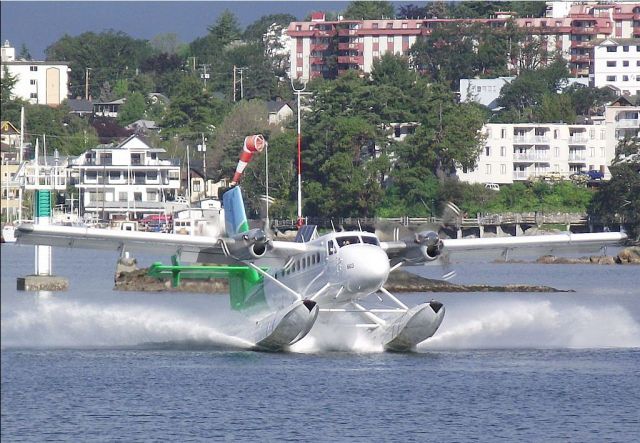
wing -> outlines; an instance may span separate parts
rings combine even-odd
[[[592,233],[578,234],[568,233],[548,235],[462,239],[442,239],[444,253],[453,260],[463,260],[469,258],[507,259],[537,256],[548,254],[556,254],[588,253],[595,254],[601,252],[608,246],[617,246],[628,237],[623,233],[614,232]]]
[[[120,251],[156,253],[160,255],[178,255],[183,262],[192,263],[237,263],[244,260],[271,259],[281,260],[286,257],[306,252],[307,248],[306,244],[268,240],[259,230],[247,232],[232,238],[226,237],[193,236],[187,235],[74,227],[47,225],[22,224],[15,229],[18,244],[44,245]]]

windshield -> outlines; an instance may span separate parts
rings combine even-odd
[[[347,236],[343,237],[339,237],[335,239],[339,247],[343,247],[352,244],[356,244],[360,243],[360,241],[359,237],[355,236]]]
[[[378,241],[377,237],[373,236],[362,236],[362,239],[364,243],[368,244],[379,245],[379,241]]]

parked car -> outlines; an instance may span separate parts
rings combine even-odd
[[[490,190],[499,191],[500,189],[500,188],[499,184],[493,183],[486,183],[485,186],[485,188]]]
[[[604,178],[604,174],[598,170],[589,170],[587,173],[587,174],[591,180],[600,180]]]
[[[592,180],[600,180],[604,178],[604,174],[598,170],[591,170],[587,171],[581,171],[571,174],[570,178],[575,181]]]

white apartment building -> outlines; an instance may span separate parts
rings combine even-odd
[[[552,173],[559,173],[565,178],[578,171],[599,170],[608,180],[610,176],[608,168],[615,156],[615,149],[620,139],[629,135],[640,135],[640,107],[621,97],[606,108],[604,118],[594,119],[593,124],[583,124],[575,125],[554,123],[496,124],[487,124],[482,128],[486,139],[474,170],[458,170],[457,174],[461,181],[472,183],[488,183],[509,184],[520,181],[525,181]]]
[[[163,214],[167,206],[165,202],[174,200],[180,187],[180,160],[160,160],[159,155],[165,153],[164,149],[151,147],[140,136],[134,135],[117,145],[101,145],[84,153],[73,162],[72,168],[78,179],[76,186],[80,191],[80,199],[84,214],[93,214],[98,218],[113,219],[115,215],[129,214],[134,217],[152,213]]]
[[[27,101],[32,104],[40,104],[52,106],[58,106],[69,96],[69,65],[65,62],[59,62],[24,60],[15,60],[15,49],[6,40],[1,49],[1,66],[0,75],[3,79],[5,66],[11,76],[15,76],[17,81],[13,89],[13,95]]]
[[[460,86],[459,93],[461,102],[475,101],[487,107],[492,110],[499,108],[497,101],[500,95],[503,86],[512,82],[516,77],[511,76],[507,77],[503,77],[484,79],[477,78],[469,79],[460,79]],[[564,89],[575,84],[581,84],[585,86],[589,86],[589,80],[586,78],[568,78]]]
[[[640,94],[640,39],[618,39],[610,38],[601,41],[594,46],[592,72],[592,84],[596,87],[600,87],[609,86],[614,88],[624,95],[631,95]]]

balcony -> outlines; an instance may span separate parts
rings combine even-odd
[[[571,153],[570,152],[568,161],[570,162],[579,163],[586,163],[586,153]]]
[[[640,127],[640,120],[638,119],[621,119],[617,121],[616,126],[620,128],[636,128]]]
[[[338,63],[343,64],[355,64],[360,65],[364,64],[364,57],[362,56],[338,56],[337,61],[338,59]]]
[[[574,48],[589,48],[592,46],[592,42],[591,41],[577,40],[572,40],[571,43],[571,47]]]
[[[518,162],[522,161],[529,162],[548,161],[550,156],[548,151],[537,151],[533,150],[535,151],[520,153],[514,153],[513,160],[514,158],[514,162]]]
[[[341,50],[356,50],[361,52],[363,50],[364,44],[360,43],[339,43],[338,45],[338,49]]]
[[[586,63],[590,61],[590,55],[586,54],[574,54],[570,56],[570,61],[574,63]]]
[[[514,144],[529,144],[527,145],[536,144],[548,144],[550,140],[548,136],[544,135],[536,135],[534,136],[528,135],[524,136],[514,136]]]
[[[530,177],[531,173],[527,171],[513,171],[513,180],[526,180]]]
[[[578,135],[570,136],[568,140],[569,144],[586,144],[588,140],[586,134],[584,135]]]

